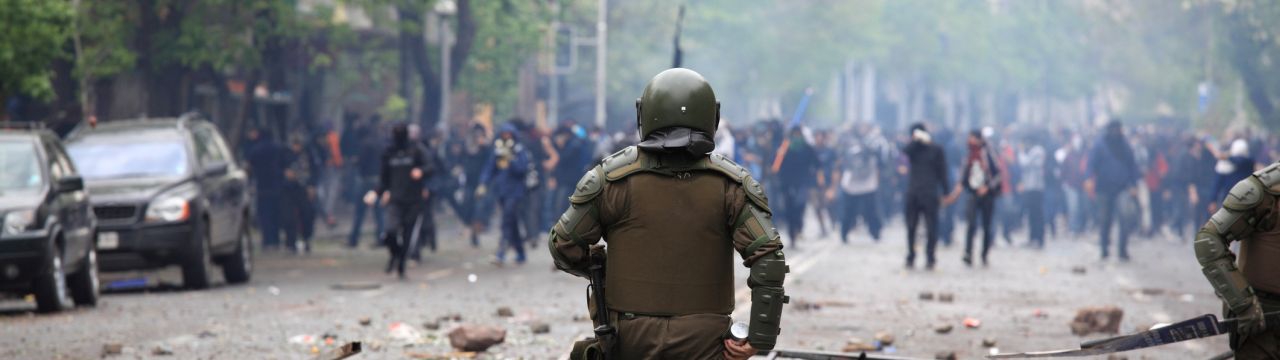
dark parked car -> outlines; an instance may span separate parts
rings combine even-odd
[[[132,120],[105,122],[92,129],[77,131],[67,142],[70,155],[79,165],[87,186],[92,193],[93,210],[99,222],[98,246],[103,271],[147,269],[176,265],[181,267],[184,286],[197,289],[209,287],[214,263],[221,265],[224,277],[230,283],[248,282],[252,269],[252,244],[249,233],[249,200],[246,172],[238,165],[220,133],[212,124],[196,115],[185,115],[178,118]]]
[[[56,136],[45,130],[14,130],[0,124],[0,187],[0,287],[0,291],[21,294],[34,293],[38,310],[42,312],[62,311],[75,305],[96,305],[99,295],[97,257],[94,246],[95,228],[87,194],[75,167]]]

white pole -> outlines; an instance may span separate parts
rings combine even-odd
[[[608,0],[598,0],[598,15],[596,39],[597,43],[596,58],[595,119],[596,125],[604,128],[606,119],[605,102],[605,97],[607,50],[607,4]]]
[[[441,129],[448,132],[449,126],[451,79],[450,64],[451,57],[449,56],[452,44],[451,37],[452,34],[445,34],[449,27],[445,25],[444,17],[441,17],[440,25],[441,49],[441,93],[440,116],[439,122]]]

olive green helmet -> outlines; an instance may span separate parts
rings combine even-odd
[[[642,95],[636,102],[638,127],[642,139],[657,130],[669,127],[685,127],[711,134],[715,134],[720,116],[720,105],[709,83],[697,72],[683,68],[672,68],[664,71],[655,76],[647,85]]]

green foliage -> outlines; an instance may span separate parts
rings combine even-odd
[[[55,60],[65,57],[64,48],[69,35],[70,25],[74,14],[70,6],[64,1],[34,0],[0,0],[0,95],[24,94],[45,101],[53,99],[54,95],[51,80],[53,73],[49,65]]]
[[[122,2],[108,1],[80,1],[80,7],[76,12],[75,29],[79,34],[82,48],[82,52],[76,62],[75,75],[79,77],[100,78],[114,75],[132,68],[136,62],[137,54],[128,47],[128,41],[134,34],[129,17],[129,6]]]
[[[512,113],[518,97],[519,68],[533,59],[547,30],[549,22],[544,6],[536,2],[511,0],[497,1],[473,1],[472,5],[477,26],[477,34],[469,57],[458,80],[459,89],[469,93],[476,102],[493,104],[498,114]]]

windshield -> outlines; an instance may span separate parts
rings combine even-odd
[[[109,135],[92,136],[73,143],[68,147],[68,151],[83,178],[91,180],[148,177],[178,177],[186,175],[188,171],[188,158],[186,148],[181,140],[169,135],[159,138],[153,136],[141,137],[136,134],[123,135],[125,136]]]
[[[38,190],[44,183],[44,177],[39,165],[40,161],[33,143],[28,140],[0,140],[0,169],[4,169],[0,174],[0,194],[8,192],[22,192]]]

